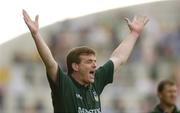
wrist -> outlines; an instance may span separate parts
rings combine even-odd
[[[31,33],[33,37],[37,37],[39,34],[39,32],[31,32]]]
[[[140,33],[133,31],[132,32],[131,30],[130,35],[136,38],[138,38],[140,34]]]

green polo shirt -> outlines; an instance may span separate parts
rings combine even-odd
[[[67,75],[64,73],[63,72],[59,66],[58,67],[57,78],[55,82],[53,82],[47,73],[47,75],[51,90],[52,104],[53,102],[54,113],[101,113],[100,96],[104,88],[108,83],[112,83],[113,79],[114,66],[112,61],[110,60],[107,62],[102,66],[97,69],[95,73],[95,80],[93,84],[91,84],[87,87],[85,87],[81,85],[72,78],[71,76]]]
[[[164,109],[161,109],[160,105],[157,105],[154,109],[153,111],[149,112],[150,113],[166,113],[162,110]],[[180,112],[177,108],[176,105],[172,113],[180,113]]]

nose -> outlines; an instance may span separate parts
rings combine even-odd
[[[95,61],[93,64],[93,68],[96,68],[97,65]]]

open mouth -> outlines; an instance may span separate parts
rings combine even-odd
[[[90,79],[94,81],[95,77],[95,71],[89,71],[89,72],[90,77],[89,75]]]
[[[89,73],[93,75],[94,75],[95,71],[90,71]]]

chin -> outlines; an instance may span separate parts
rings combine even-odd
[[[94,83],[94,79],[92,79],[88,82],[93,83]]]
[[[168,103],[170,107],[171,106],[175,105],[175,102],[170,102]]]

